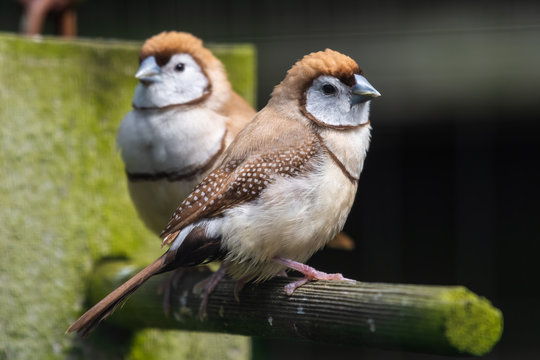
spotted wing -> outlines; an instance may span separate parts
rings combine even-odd
[[[219,215],[224,211],[245,202],[248,202],[258,197],[267,186],[278,177],[293,177],[305,172],[309,166],[309,160],[314,157],[320,149],[316,137],[314,137],[297,146],[280,149],[269,153],[252,156],[243,161],[235,160],[226,161],[219,167],[208,175],[180,205],[173,215],[167,226],[161,234],[163,241],[162,245],[169,245],[184,227],[201,219],[214,217]]]

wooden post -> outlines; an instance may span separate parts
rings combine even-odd
[[[240,303],[234,299],[233,290],[235,283],[231,280],[223,280],[210,297],[207,309],[208,317],[203,323],[198,318],[200,296],[192,291],[193,285],[208,275],[207,271],[192,270],[180,279],[170,298],[171,309],[170,316],[165,316],[162,307],[162,297],[157,291],[169,275],[165,274],[152,279],[135,293],[108,321],[118,326],[131,329],[150,327],[207,331],[277,338],[298,339],[349,345],[366,345],[387,348],[394,348],[448,355],[482,355],[488,353],[497,342],[502,334],[502,313],[491,305],[489,301],[460,286],[430,286],[351,282],[315,282],[304,285],[291,296],[284,294],[283,286],[292,279],[279,278],[257,285],[246,286],[240,294]],[[90,294],[92,304],[98,301],[133,274],[138,268],[123,261],[103,263],[94,273]]]

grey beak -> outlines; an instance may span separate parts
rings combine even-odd
[[[381,96],[381,94],[370,84],[366,78],[360,75],[354,75],[356,83],[351,89],[352,93],[351,101],[351,105],[353,105],[365,102]]]
[[[137,79],[143,82],[148,82],[152,83],[157,82],[162,82],[161,69],[157,64],[154,55],[146,58],[142,61],[138,70],[135,75]]]

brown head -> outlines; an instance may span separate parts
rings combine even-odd
[[[350,57],[330,49],[325,50],[308,54],[298,61],[289,69],[285,78],[274,90],[272,94],[273,98],[278,93],[294,98],[299,99],[311,85],[314,79],[322,75],[328,75],[337,78],[345,84],[351,86],[355,84],[354,74],[362,75],[362,71],[354,60]]]
[[[199,64],[203,69],[212,64],[219,61],[210,51],[203,46],[203,41],[189,33],[183,32],[163,32],[152,37],[146,40],[141,49],[139,55],[139,62],[150,56],[154,56],[158,65],[162,66],[168,63],[171,57],[176,54],[187,53],[194,57]]]

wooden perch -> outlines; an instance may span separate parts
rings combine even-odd
[[[123,328],[134,329],[147,327],[218,332],[265,337],[309,340],[336,344],[365,345],[450,355],[482,355],[490,351],[502,334],[502,313],[486,299],[478,296],[463,287],[405,285],[355,282],[332,282],[320,281],[307,284],[296,290],[292,296],[286,296],[282,287],[292,278],[279,278],[257,285],[247,285],[240,294],[240,303],[233,296],[234,280],[223,280],[210,297],[207,309],[208,317],[203,323],[198,318],[200,296],[192,292],[193,285],[209,274],[205,271],[193,270],[186,273],[181,279],[172,294],[170,315],[165,317],[162,305],[162,295],[157,294],[160,286],[170,275],[166,274],[153,278],[144,285],[120,308],[107,321]],[[93,277],[90,292],[90,302],[94,304],[132,275],[138,268],[123,261],[106,262],[98,267]]]

